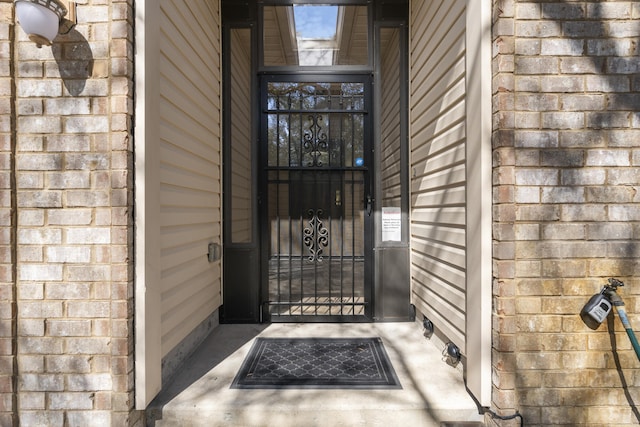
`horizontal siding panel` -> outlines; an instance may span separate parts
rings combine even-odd
[[[167,248],[187,244],[196,241],[209,241],[212,235],[215,236],[219,235],[220,231],[220,225],[217,221],[213,223],[204,225],[200,224],[194,225],[180,225],[163,227],[161,232],[160,243],[162,248]]]
[[[209,263],[206,256],[208,242],[221,242],[221,124],[220,120],[221,102],[220,79],[220,27],[217,2],[184,2],[173,0],[159,0],[161,9],[160,60],[160,120],[158,124],[161,140],[156,148],[160,158],[160,219],[162,352],[165,356],[205,319],[220,306],[221,276],[219,263]]]
[[[412,160],[415,164],[426,160],[431,156],[435,155],[441,151],[452,149],[453,146],[463,145],[465,141],[465,123],[461,121],[446,131],[436,136],[433,136],[427,140],[421,140],[419,137],[414,139],[415,146],[412,152]]]
[[[205,172],[203,173],[210,172],[212,181],[219,179],[218,162],[215,160],[218,160],[219,153],[213,150],[211,152],[211,158],[203,157],[170,144],[161,144],[159,147],[162,165],[166,164],[184,168],[190,168],[196,171]],[[164,131],[166,130],[163,126],[160,131]],[[185,142],[185,145],[192,145],[186,142]]]
[[[425,224],[414,223],[412,226],[412,233],[428,241],[441,242],[445,242],[463,248],[465,245],[465,241],[466,235],[465,230],[461,228],[440,226],[436,227]]]
[[[462,0],[444,1],[412,1],[410,77],[411,90],[410,111],[411,164],[412,169],[411,190],[411,265],[413,300],[416,307],[433,321],[437,329],[461,348],[465,350],[466,306],[466,132],[465,128],[466,114],[465,12],[466,2]]]
[[[175,165],[164,163],[161,167],[164,182],[180,186],[188,187],[202,191],[212,192],[215,188],[214,186],[219,182],[219,178],[210,172],[208,175],[195,170],[182,168]]]
[[[414,206],[417,208],[424,208],[444,206],[449,207],[455,206],[457,207],[464,206],[466,202],[466,191],[464,185],[456,188],[449,188],[422,192],[414,195]]]
[[[454,9],[439,8],[437,12],[449,12],[446,18],[439,16],[434,16],[434,24],[429,27],[423,26],[423,23],[418,24],[420,28],[416,31],[423,31],[431,36],[425,45],[418,45],[417,50],[412,53],[419,61],[413,63],[411,79],[415,86],[423,84],[429,74],[442,72],[450,69],[446,63],[441,64],[442,68],[437,69],[440,65],[441,58],[445,57],[448,52],[454,50],[456,46],[455,42],[465,30],[465,19],[460,15],[464,6],[458,1],[446,2],[451,5]]]
[[[466,303],[465,290],[456,284],[448,282],[442,278],[434,275],[424,270],[416,270],[414,278],[419,285],[416,293],[424,296],[427,293],[434,293],[434,299],[442,300],[442,304],[451,307],[452,311],[464,312]]]
[[[412,277],[418,277],[422,274],[425,274],[429,277],[437,278],[441,281],[450,285],[443,287],[443,297],[446,297],[446,289],[450,286],[459,289],[465,289],[465,279],[464,272],[458,269],[424,256],[420,254],[414,253],[413,257],[412,272]]]
[[[444,226],[449,225],[447,224],[454,225],[464,226],[466,219],[464,207],[458,208],[428,208],[412,209],[412,220],[421,223],[427,223],[440,224]]]
[[[211,209],[203,208],[195,209],[197,208],[169,207],[171,208],[163,207],[160,212],[161,224],[162,227],[167,227],[179,225],[187,225],[191,226],[198,225],[207,225],[212,224],[221,220],[218,216],[211,213]],[[204,236],[210,238],[212,236]]]
[[[415,252],[430,258],[459,269],[463,271],[465,267],[465,250],[455,246],[448,242],[443,243],[416,237],[414,237],[413,244],[413,248]]]
[[[436,118],[427,116],[422,116],[418,118],[413,125],[415,136],[417,140],[428,140],[460,123],[465,118],[466,112],[466,108],[465,104],[461,102],[452,107],[450,110],[444,112]]]
[[[426,94],[421,98],[420,102],[423,106],[417,105],[415,111],[421,111],[422,116],[426,117],[435,118],[442,116],[445,111],[453,109],[463,101],[466,93],[465,81],[462,76],[454,76],[454,79],[447,85],[438,86],[440,89],[432,91]],[[415,123],[419,127],[419,121]],[[464,117],[465,113],[460,116]]]
[[[458,186],[464,183],[466,178],[465,164],[458,164],[447,170],[440,170],[434,173],[430,173],[425,175],[422,173],[416,173],[416,178],[412,184],[412,192],[417,193],[438,188],[449,188]],[[426,167],[414,166],[416,170],[426,169]]]
[[[182,305],[191,298],[193,294],[200,292],[200,290],[210,287],[211,278],[210,274],[219,268],[203,268],[199,266],[197,260],[190,260],[190,261],[166,270],[165,275],[161,280],[163,285],[161,296],[164,305],[167,309],[163,315],[163,319],[169,319],[176,316],[172,313],[172,309]],[[184,269],[188,270],[189,274],[184,274]],[[178,273],[182,277],[177,277]],[[212,298],[213,294],[208,297]]]
[[[460,145],[453,146],[448,150],[441,151],[430,156],[424,164],[425,169],[424,173],[429,172],[432,174],[461,165],[464,165],[466,157],[466,153],[464,144],[458,144]],[[423,173],[417,173],[417,175],[423,175]],[[419,168],[418,170],[415,172],[419,172]]]
[[[425,97],[431,94],[444,91],[465,75],[465,69],[464,42],[463,35],[460,35],[454,44],[446,51],[441,53],[441,56],[431,58],[433,63],[427,65],[426,69],[430,73],[423,75],[417,75],[413,76],[412,83],[415,88],[414,95],[418,101],[412,108],[418,111],[422,111],[423,101]],[[417,104],[421,101],[421,105]],[[434,99],[431,96],[430,100]]]
[[[162,206],[177,206],[201,208],[204,207],[215,208],[219,203],[213,192],[208,192],[182,187],[177,187],[165,185],[161,185],[160,201]]]

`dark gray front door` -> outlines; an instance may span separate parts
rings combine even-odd
[[[371,193],[371,158],[368,77],[352,76],[319,76],[303,78],[299,76],[264,76],[262,83],[262,174],[263,308],[264,318],[274,321],[323,321],[366,320],[371,317]]]

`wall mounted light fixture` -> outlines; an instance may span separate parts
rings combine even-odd
[[[16,13],[19,24],[28,35],[30,40],[34,42],[39,49],[42,45],[50,46],[55,38],[59,34],[67,34],[76,24],[76,2],[57,0],[15,0]],[[68,18],[64,17],[68,14]]]

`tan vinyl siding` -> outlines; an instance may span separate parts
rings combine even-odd
[[[162,333],[161,348],[163,357],[220,306],[221,300],[221,274],[219,262],[208,263],[206,255],[209,242],[221,243],[221,155],[220,92],[219,11],[215,2],[189,2],[162,0],[160,4],[161,16],[159,72],[160,70],[160,117],[159,124],[160,142],[158,147],[160,160],[161,329]]]
[[[401,103],[400,96],[401,92],[398,66],[400,62],[399,30],[383,28],[381,32],[381,50],[382,56],[381,67],[382,85],[381,104],[382,108],[381,117],[381,184],[382,206],[389,207],[401,207],[401,176],[400,111]]]
[[[465,126],[465,0],[450,1],[413,1],[411,8],[411,88],[410,111],[411,159],[411,216],[412,286],[413,302],[419,310],[432,320],[437,328],[464,351],[466,322],[466,259],[465,208],[466,190],[465,145],[466,141]]]
[[[251,172],[251,138],[252,126],[251,89],[252,85],[250,33],[250,29],[235,29],[230,31],[231,55],[231,65],[230,82],[232,95],[230,99],[231,119],[231,213],[230,217],[231,225],[231,239],[233,243],[251,243],[252,199]]]

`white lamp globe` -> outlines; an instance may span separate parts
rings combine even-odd
[[[34,42],[39,48],[43,45],[50,46],[58,33],[60,20],[62,16],[57,13],[53,10],[40,4],[31,2],[27,0],[19,0],[15,3],[18,22],[23,29],[28,35],[30,40]]]

